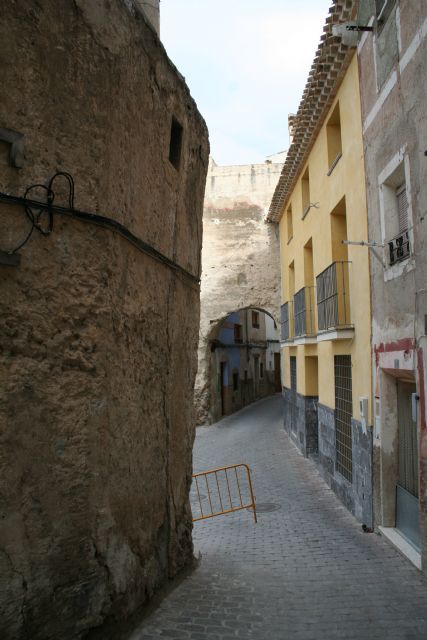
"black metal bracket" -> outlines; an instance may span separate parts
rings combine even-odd
[[[371,26],[353,25],[346,25],[346,30],[353,32],[353,31],[360,32],[371,32],[375,29]]]
[[[16,131],[0,127],[0,141],[10,144],[9,162],[12,167],[17,168],[22,168],[24,164],[24,135]]]

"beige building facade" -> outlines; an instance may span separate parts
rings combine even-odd
[[[351,244],[354,238],[366,242],[368,235],[359,88],[358,62],[355,47],[337,43],[332,27],[354,17],[355,3],[334,2],[322,37],[297,114],[291,120],[293,140],[270,208],[269,219],[279,223],[281,255],[282,295],[282,370],[285,427],[303,453],[317,458],[322,475],[350,511],[365,525],[372,527],[372,414],[369,400],[371,396],[369,255]]]

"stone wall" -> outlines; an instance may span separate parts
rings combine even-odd
[[[317,414],[318,396],[304,396],[295,392],[284,386],[282,392],[284,403],[284,426],[289,436],[293,439],[304,456],[316,456],[318,452],[318,418]]]
[[[199,342],[198,370],[195,391],[195,405],[199,424],[211,421],[209,402],[210,392],[210,352],[209,341],[219,324],[230,312],[249,307],[257,308],[267,311],[278,321],[280,304],[280,263],[278,230],[276,225],[265,223],[265,215],[282,168],[281,163],[272,163],[219,167],[211,159],[206,185],[203,220],[202,282],[201,293],[201,318]]]
[[[123,618],[142,605],[158,587],[192,560],[191,515],[188,499],[194,431],[192,393],[195,378],[199,312],[198,284],[145,254],[113,231],[54,213],[53,231],[47,238],[36,230],[20,251],[21,266],[0,266],[0,635],[3,640],[65,640],[81,638],[108,618]],[[208,161],[207,131],[184,82],[168,59],[156,35],[130,1],[30,0],[24,3],[3,3],[0,12],[0,127],[24,134],[25,158],[21,169],[10,166],[8,143],[0,143],[0,192],[23,196],[28,185],[46,182],[56,171],[65,170],[75,176],[75,208],[115,218],[137,236],[196,276],[200,273],[203,190]],[[24,239],[31,226],[22,208],[0,202],[0,250],[10,251]],[[182,125],[182,152],[176,167],[169,161],[172,117]],[[55,204],[68,205],[67,181],[59,176],[54,182]],[[38,187],[29,195],[45,200],[47,193]],[[41,215],[40,225],[46,228],[48,215]]]
[[[365,524],[369,527],[373,527],[372,502],[372,428],[367,429],[365,433],[360,422],[352,418],[352,482],[350,482],[336,470],[336,447],[335,424],[335,411],[319,403],[318,407],[319,435],[319,466],[323,476],[327,483],[338,496],[346,507],[360,522]]]

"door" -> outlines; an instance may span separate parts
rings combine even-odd
[[[226,363],[221,361],[220,366],[220,382],[221,404],[221,414],[225,416],[225,385],[224,381],[225,375],[225,371]]]
[[[254,357],[254,386],[255,398],[258,398],[259,394],[259,356],[257,355],[255,356]]]
[[[416,385],[398,380],[397,388],[398,408],[398,477],[396,491],[396,527],[416,549],[420,551],[419,495],[418,484],[418,442],[417,425],[412,418],[412,394],[416,392]]]
[[[282,392],[281,377],[281,369],[280,365],[281,361],[280,357],[280,353],[274,353],[274,371],[275,391],[278,392]]]

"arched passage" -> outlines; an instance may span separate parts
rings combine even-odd
[[[206,352],[205,356],[208,393],[208,422],[214,422],[258,399],[281,390],[280,373],[280,347],[278,326],[272,314],[259,307],[246,307],[239,310],[234,311],[212,324],[205,344]]]

